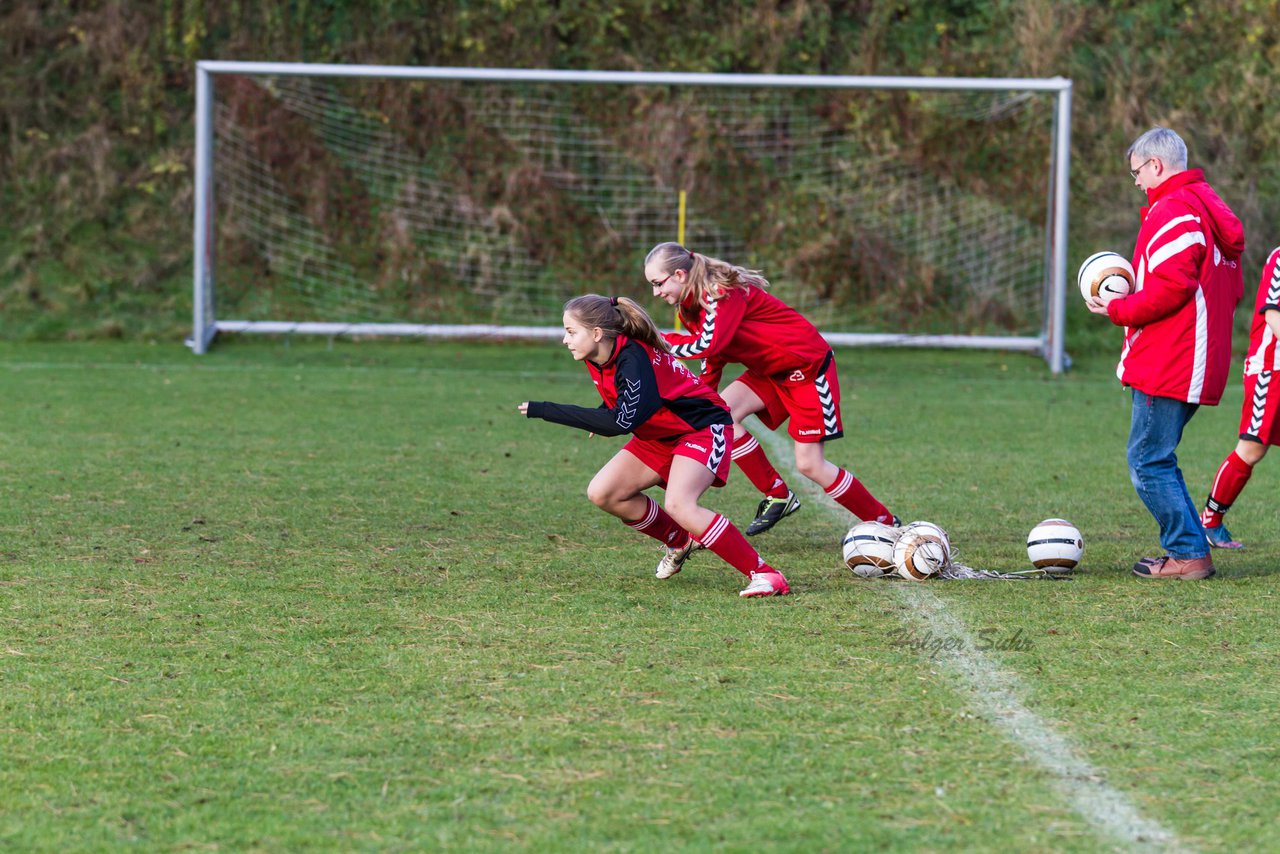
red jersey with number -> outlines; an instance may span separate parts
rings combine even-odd
[[[728,406],[713,388],[703,382],[674,357],[639,341],[619,336],[608,360],[602,365],[585,362],[604,405],[594,408],[547,402],[529,402],[527,416],[575,427],[606,436],[615,436],[629,433],[641,439],[663,440],[675,438],[713,426],[733,424]]]
[[[824,360],[831,348],[814,325],[789,305],[758,287],[748,285],[726,289],[705,307],[691,295],[680,307],[679,316],[689,333],[664,333],[678,359],[704,359],[702,378],[714,387],[718,386],[721,373],[726,363],[738,363],[755,373],[768,377],[785,376],[796,370],[806,371]]]

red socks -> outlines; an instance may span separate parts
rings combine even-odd
[[[757,440],[749,433],[745,433],[742,438],[735,441],[731,455],[732,460],[758,490],[767,497],[778,498],[785,498],[789,491],[785,482],[771,463]]]
[[[1246,485],[1252,473],[1252,467],[1232,451],[1224,461],[1216,474],[1206,505],[1201,515],[1201,522],[1206,527],[1217,527],[1222,525],[1223,516],[1235,501]]]
[[[893,516],[883,504],[873,497],[857,478],[841,467],[834,482],[824,491],[843,507],[863,521],[877,521],[891,525]]]
[[[770,572],[775,571],[766,564],[738,529],[722,515],[716,514],[710,525],[695,539],[735,569],[749,577],[752,572]],[[689,534],[682,528],[652,499],[646,496],[648,503],[646,515],[640,520],[625,524],[663,543],[668,547],[679,547],[686,543]]]
[[[738,529],[722,515],[716,514],[710,525],[695,539],[735,569],[749,577],[752,572],[773,572],[772,568],[766,564]],[[648,501],[647,511],[643,519],[625,524],[663,543],[669,548],[683,546],[690,535],[682,528],[652,499],[645,496]]]
[[[624,522],[629,526],[661,542],[669,548],[682,547],[687,541],[688,533],[672,519],[666,511],[651,498],[644,496],[648,503],[646,514],[639,520],[632,522]]]
[[[695,538],[704,546],[741,573],[749,577],[752,572],[774,572],[772,568],[767,565],[738,529],[722,515],[717,514],[705,531]]]

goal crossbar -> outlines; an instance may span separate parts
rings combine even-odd
[[[543,69],[521,69],[290,63],[204,60],[197,63],[197,72],[247,74],[270,76],[360,77],[487,82],[620,84],[625,85],[674,85],[805,88],[953,90],[1058,92],[1071,89],[1071,80],[1064,78],[997,78],[760,74],[691,72],[582,71]]]
[[[221,332],[278,335],[311,335],[325,337],[396,337],[502,339],[558,339],[563,337],[564,329],[555,327],[483,324],[352,323],[308,321],[261,321],[217,320],[217,330]],[[998,349],[1037,353],[1041,351],[1043,344],[1040,338],[1027,336],[986,336],[868,333],[839,333],[823,332],[824,339],[833,346],[907,347],[965,349]]]
[[[193,285],[193,332],[187,343],[195,353],[205,353],[218,332],[368,336],[513,337],[540,338],[559,337],[563,331],[553,327],[430,324],[257,321],[218,319],[214,310],[213,273],[213,231],[215,212],[213,185],[215,75],[229,74],[488,82],[826,89],[872,89],[934,91],[1043,92],[1055,96],[1047,212],[1047,296],[1042,333],[1037,337],[850,333],[823,333],[832,344],[848,346],[903,346],[1005,349],[1042,354],[1054,375],[1065,369],[1066,250],[1072,81],[1065,78],[999,78],[745,74],[389,66],[201,60],[196,65]]]

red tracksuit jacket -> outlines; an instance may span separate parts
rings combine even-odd
[[[1182,171],[1148,192],[1149,207],[1144,208],[1132,263],[1137,277],[1135,294],[1108,303],[1108,314],[1114,323],[1128,327],[1116,376],[1125,384],[1153,396],[1172,398],[1196,404],[1217,405],[1224,389],[1230,364],[1233,313],[1244,291],[1240,258],[1244,248],[1243,228],[1240,221],[1204,179],[1201,169]]]

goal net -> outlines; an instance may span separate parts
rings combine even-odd
[[[833,343],[1001,347],[1039,352],[1060,370],[1066,152],[1062,104],[1069,81],[952,81],[858,78],[495,71],[205,62],[198,66],[195,304],[193,348],[202,353],[217,332],[559,337],[563,301],[584,291],[632,296],[669,326],[671,309],[654,301],[642,274],[644,254],[657,242],[679,239],[695,251],[763,271],[778,296],[804,312]]]

